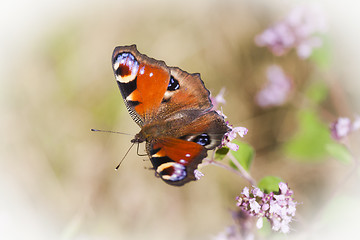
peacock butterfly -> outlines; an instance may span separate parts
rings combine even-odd
[[[190,181],[196,180],[194,171],[207,155],[207,151],[219,147],[225,134],[230,130],[222,116],[212,109],[209,93],[200,77],[200,73],[190,74],[176,67],[169,67],[162,61],[151,58],[137,51],[136,45],[120,46],[115,48],[112,57],[112,65],[116,80],[127,108],[134,121],[141,127],[141,131],[130,142],[135,143],[146,142],[146,151],[158,176],[167,183],[171,185],[180,186]]]

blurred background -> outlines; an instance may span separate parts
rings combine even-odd
[[[358,4],[353,1],[260,1],[241,0],[155,1],[86,1],[2,0],[0,4],[0,131],[0,239],[211,239],[228,226],[234,224],[230,211],[236,209],[235,198],[249,182],[220,168],[209,166],[203,168],[204,177],[199,181],[180,188],[168,186],[155,176],[147,157],[139,157],[133,148],[117,172],[113,170],[129,147],[131,136],[90,132],[91,128],[120,131],[135,135],[139,129],[127,112],[113,75],[110,60],[114,46],[136,44],[140,52],[192,73],[199,72],[207,88],[215,95],[224,87],[226,103],[222,109],[234,126],[243,126],[249,129],[248,135],[241,140],[250,144],[257,152],[250,173],[257,180],[267,175],[280,176],[294,191],[296,200],[300,203],[292,233],[288,237],[299,238],[336,237],[354,233],[358,214],[359,171],[353,161],[347,162],[337,160],[314,147],[311,151],[297,149],[294,143],[302,128],[303,112],[316,128],[324,129],[339,116],[354,117],[359,111],[359,73],[360,47]],[[313,60],[301,61],[293,50],[281,57],[276,57],[268,50],[255,45],[254,38],[272,24],[280,20],[296,5],[318,3],[324,10],[328,24],[328,32],[323,36],[327,57],[322,57],[322,64]],[[278,64],[292,77],[294,84],[293,95],[289,102],[279,107],[263,109],[256,105],[254,97],[266,81],[266,68],[272,64]],[[354,133],[348,140],[353,147],[353,156],[359,156],[359,134]],[[306,97],[309,91],[322,92],[321,102],[309,103]],[[285,238],[280,233],[271,238]]]

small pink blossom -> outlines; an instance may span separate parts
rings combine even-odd
[[[270,207],[271,206],[267,203],[265,203],[262,207],[262,211],[267,211]]]
[[[248,130],[247,128],[243,127],[234,127],[230,126],[231,130],[228,134],[227,137],[228,135],[228,140],[230,141],[234,140],[237,136],[237,133],[240,137],[244,137],[247,134]]]
[[[239,146],[236,144],[231,142],[227,142],[225,145],[230,149],[233,151],[238,151],[239,150]]]
[[[222,146],[226,146],[233,151],[238,151],[239,147],[237,144],[230,142],[233,140],[237,137],[237,133],[240,137],[244,137],[247,133],[248,131],[249,130],[244,127],[234,127],[227,122],[227,125],[231,130],[225,134],[222,140]],[[218,94],[214,97],[210,96],[211,101],[213,105],[213,110],[216,110],[217,113],[225,119],[228,117],[223,113],[222,108],[218,109],[220,104],[225,104],[226,102],[224,98],[225,88],[222,88]]]
[[[231,130],[231,131],[225,134],[222,141],[222,146],[226,146],[228,147],[233,151],[238,151],[239,147],[237,144],[230,142],[233,140],[239,135],[240,137],[244,137],[247,134],[248,130],[247,128],[243,127],[232,127],[232,126],[228,124],[228,126]]]
[[[225,119],[228,117],[223,113],[222,107],[220,110],[216,110],[217,113]]]
[[[260,91],[259,91],[255,97],[257,104],[262,107],[279,106],[285,103],[292,87],[292,82],[290,78],[286,76],[281,67],[277,65],[271,65],[267,70],[267,78],[268,82],[266,86]]]
[[[195,168],[194,173],[196,180],[198,180],[205,175],[197,169],[196,170]]]
[[[210,95],[210,99],[213,105],[213,109],[217,111],[220,104],[225,104],[226,102],[226,100],[224,98],[225,88],[222,88],[218,94],[214,97]]]
[[[238,135],[242,138],[248,133],[248,129],[244,127],[237,127],[233,128],[233,131],[237,133],[238,133]]]
[[[280,56],[286,54],[290,49],[295,48],[299,57],[305,59],[310,56],[314,48],[319,48],[322,44],[322,40],[315,34],[323,33],[327,30],[327,26],[324,14],[320,6],[316,5],[312,5],[310,6],[299,6],[293,9],[283,20],[278,22],[255,37],[255,43],[259,46],[265,46],[269,48],[275,56]]]
[[[258,214],[260,212],[261,206],[260,207],[259,203],[257,203],[255,198],[251,198],[253,199],[249,199],[250,213],[251,211],[254,212],[256,214]]]
[[[284,194],[288,192],[289,190],[287,184],[286,184],[282,182],[279,183],[279,188],[282,194],[283,192]]]
[[[350,133],[359,129],[360,127],[360,119],[358,116],[352,123],[351,120],[348,118],[343,118],[341,117],[331,124],[330,128],[331,132],[331,136],[336,140],[339,140],[345,137],[350,134]]]
[[[223,113],[222,107],[219,106],[226,103],[226,100],[224,98],[225,88],[223,87],[218,94],[214,97],[213,97],[210,92],[210,98],[212,105],[213,105],[212,110],[214,110],[221,116],[225,119],[228,117]]]
[[[242,194],[249,198],[250,195],[248,194],[250,194],[249,189],[248,187],[244,187],[241,194]]]
[[[259,188],[255,187],[252,191],[252,192],[255,197],[262,197],[260,198],[264,197],[264,194]]]
[[[259,218],[256,223],[256,227],[259,229],[261,229],[263,226],[263,218]]]
[[[271,224],[273,231],[280,231],[284,233],[289,233],[290,229],[289,225],[295,215],[297,202],[296,203],[292,197],[293,191],[288,188],[287,184],[281,182],[279,185],[279,195],[272,192],[268,194],[263,193],[259,188],[254,187],[251,192],[246,186],[242,191],[242,195],[237,197],[237,206],[250,215],[258,217],[256,225],[258,228],[262,228],[262,218],[265,217]]]

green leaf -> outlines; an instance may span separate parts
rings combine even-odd
[[[215,160],[222,160],[227,154],[229,152],[229,148],[227,147],[223,147],[221,148],[216,150],[215,155]]]
[[[274,176],[266,176],[259,181],[257,185],[258,187],[259,188],[266,193],[274,192],[278,192],[279,190],[279,183],[283,181],[281,178]]]
[[[232,143],[234,143],[238,145],[239,146],[239,150],[237,151],[230,151],[232,155],[240,164],[246,171],[249,171],[251,165],[254,157],[254,149],[248,144],[237,140],[233,140]],[[230,161],[230,166],[231,166],[236,169],[238,168],[231,162]]]
[[[342,162],[347,164],[352,162],[353,157],[346,147],[340,144],[333,142],[334,143],[329,143],[326,145],[326,149],[329,154],[329,155]]]
[[[330,132],[327,125],[320,121],[317,115],[312,111],[308,110],[299,112],[299,123],[298,130],[294,137],[285,144],[284,147],[285,153],[290,157],[302,161],[315,161],[320,160],[329,155],[325,146],[333,141],[330,136]]]
[[[306,96],[315,103],[320,103],[326,99],[328,94],[328,89],[326,85],[322,82],[318,82],[314,83],[308,88],[306,92]]]

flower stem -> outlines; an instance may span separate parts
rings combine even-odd
[[[256,186],[256,182],[251,176],[241,165],[231,154],[226,155],[229,157],[233,164],[237,167],[239,171],[247,181],[251,183],[252,185]]]
[[[237,167],[239,170],[239,171],[229,166],[218,161],[216,161],[212,159],[204,159],[203,162],[204,165],[208,165],[211,164],[216,166],[221,167],[240,176],[244,178],[253,185],[256,185],[256,181],[247,173],[239,163],[235,160],[236,163],[234,163]],[[230,158],[233,163],[234,161],[230,156]],[[239,168],[238,166],[239,164]]]

